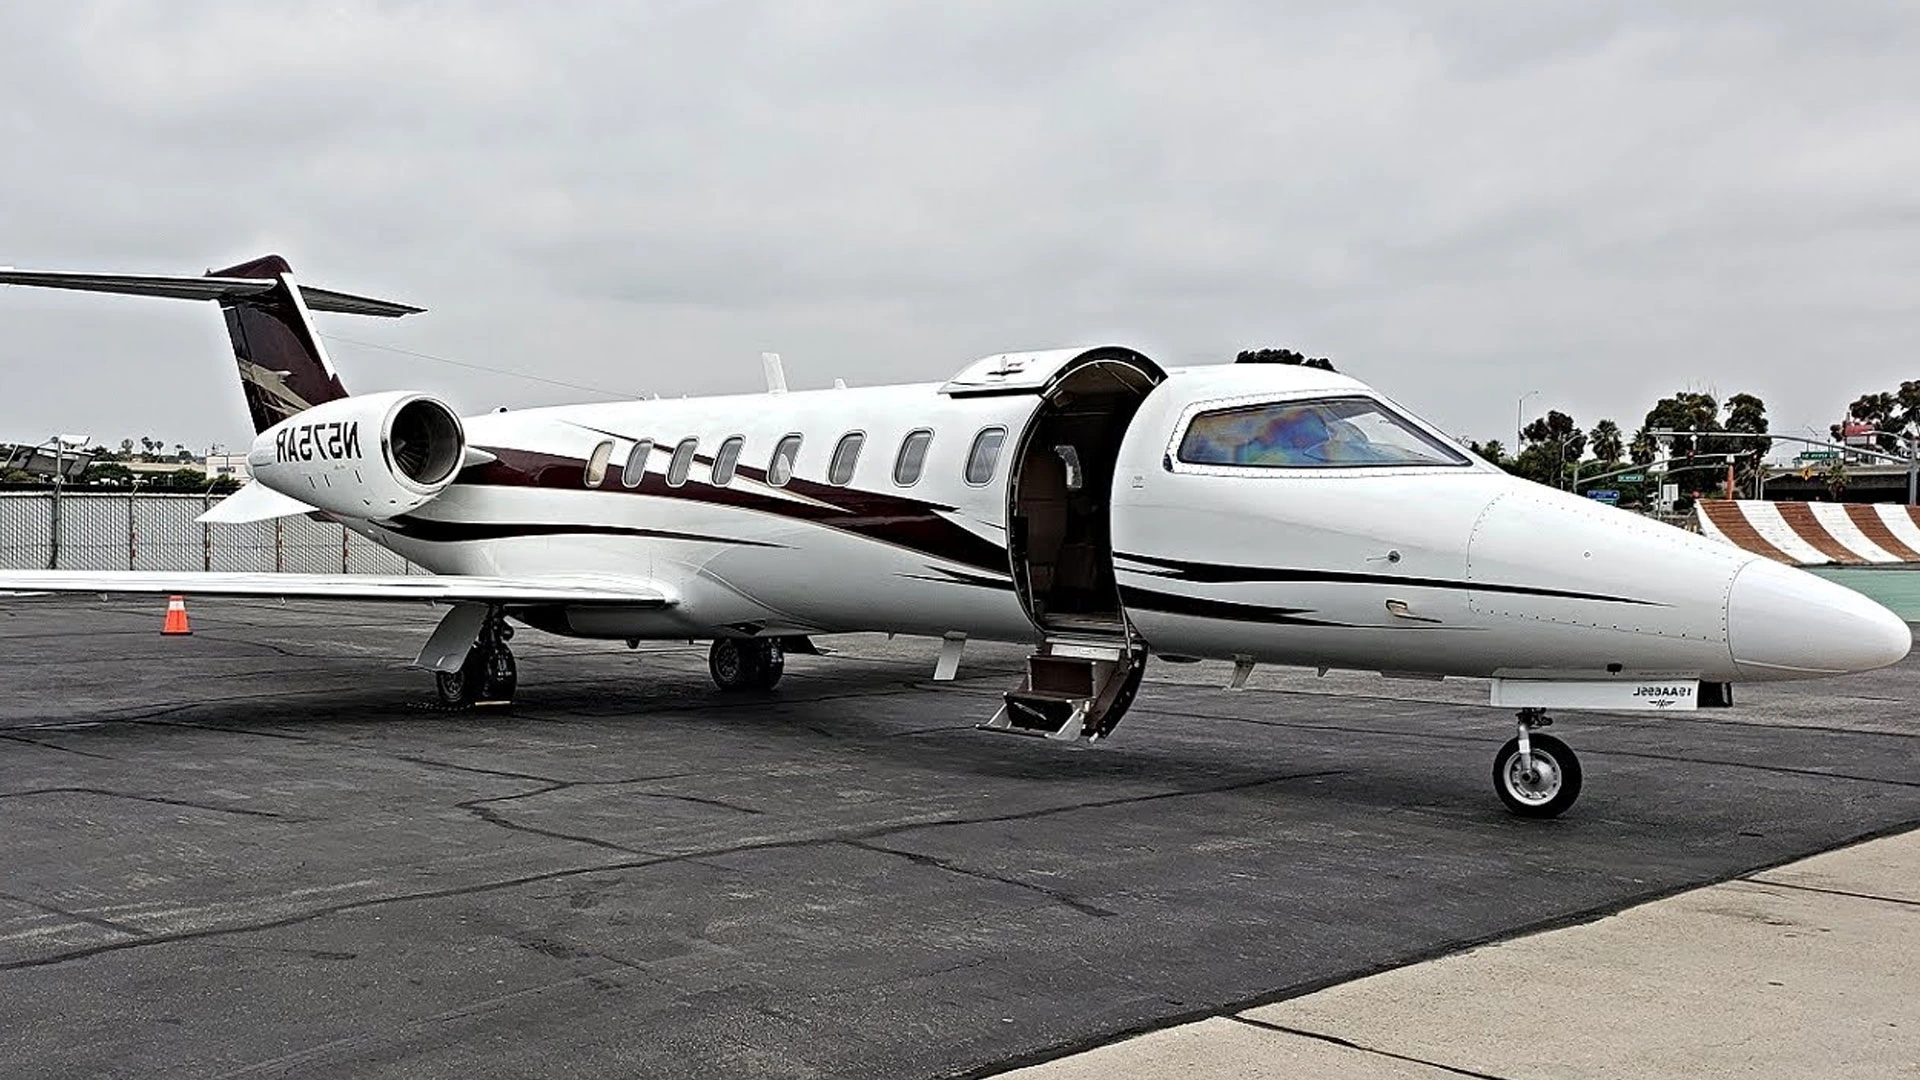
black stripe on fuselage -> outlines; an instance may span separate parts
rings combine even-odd
[[[1232,621],[1298,626],[1348,628],[1350,624],[1304,617],[1313,609],[1278,607],[1238,603],[1160,592],[1122,584],[1118,587],[1121,599],[1127,609]]]
[[[1383,574],[1296,568],[1251,567],[1191,562],[1128,554],[1116,554],[1116,560],[1126,560],[1155,568],[1133,572],[1178,580],[1209,583],[1260,582],[1364,584],[1489,592],[1648,606],[1668,606],[1657,602],[1627,597],[1539,587],[1475,581]]]
[[[588,524],[560,523],[469,522],[427,519],[406,515],[384,522],[384,527],[404,537],[431,542],[455,542],[552,535],[613,535],[766,548],[785,548],[785,545],[760,541],[645,528]]]
[[[793,476],[781,489],[800,499],[734,486],[719,487],[691,479],[679,486],[669,485],[660,472],[644,472],[633,487],[626,486],[622,463],[611,463],[599,486],[586,487],[584,459],[490,446],[479,448],[495,456],[495,461],[463,469],[457,482],[477,486],[533,487],[659,497],[748,510],[822,526],[841,533],[860,536],[967,567],[1003,574],[1009,572],[1007,549],[968,530],[943,516],[957,508],[858,488],[830,485]],[[735,470],[740,477],[765,485],[765,470],[742,464]]]

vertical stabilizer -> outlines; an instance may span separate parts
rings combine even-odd
[[[275,286],[259,294],[223,298],[221,302],[249,413],[257,431],[264,431],[294,414],[318,404],[348,396],[312,324],[308,309],[286,261],[275,254],[211,273],[209,277],[272,279]]]

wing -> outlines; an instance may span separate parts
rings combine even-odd
[[[0,570],[0,590],[21,592],[147,594],[394,601],[478,602],[504,604],[582,604],[642,607],[671,607],[678,598],[647,579],[607,575],[549,575],[525,577],[454,575],[393,575],[139,571],[34,571]]]

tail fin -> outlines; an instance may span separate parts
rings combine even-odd
[[[421,308],[297,285],[286,260],[270,255],[197,278],[0,270],[0,283],[137,295],[218,301],[223,309],[249,412],[258,432],[314,405],[348,396],[311,323],[311,310],[391,317],[417,313]]]

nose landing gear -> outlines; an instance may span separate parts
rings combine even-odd
[[[1517,713],[1518,735],[1500,748],[1493,765],[1493,776],[1496,792],[1509,810],[1521,816],[1539,818],[1557,817],[1575,803],[1581,790],[1582,776],[1577,756],[1565,743],[1549,735],[1534,733],[1533,729],[1548,726],[1553,723],[1542,708],[1526,708]]]
[[[712,643],[709,656],[710,673],[717,687],[728,692],[771,690],[779,681],[784,671],[784,649],[780,641],[773,639],[750,639],[718,638]]]

